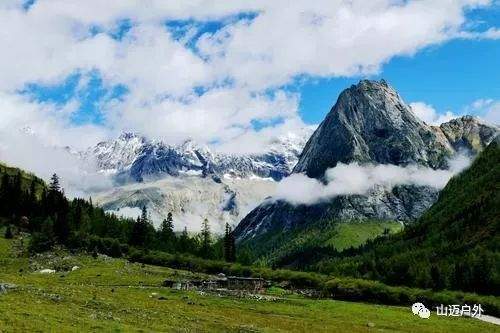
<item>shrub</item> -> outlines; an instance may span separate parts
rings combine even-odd
[[[9,224],[6,229],[5,232],[4,237],[7,239],[11,239],[13,238],[13,234],[11,229],[11,225]]]
[[[485,296],[469,293],[446,291],[437,292],[427,289],[421,289],[405,287],[396,287],[386,285],[380,282],[349,278],[335,278],[325,283],[324,288],[324,296],[351,301],[365,301],[393,305],[410,305],[418,301],[423,303],[427,306],[433,308],[442,304],[446,305],[457,304],[481,304],[486,313],[493,315],[500,315],[500,301],[497,297],[491,296]]]
[[[481,304],[486,313],[493,315],[500,315],[500,299],[493,296],[482,296],[470,293],[447,291],[438,292],[428,289],[421,289],[399,286],[389,286],[381,282],[369,280],[350,278],[334,278],[330,280],[328,276],[315,273],[286,270],[274,270],[267,268],[245,266],[238,263],[232,264],[220,261],[209,260],[183,255],[174,255],[162,252],[151,251],[147,253],[141,250],[131,249],[128,256],[130,261],[212,274],[221,273],[228,275],[233,275],[251,277],[259,277],[276,282],[287,281],[290,288],[312,288],[320,291],[323,296],[341,300],[370,302],[391,305],[399,305],[408,306],[418,301],[432,307],[442,304],[448,305],[453,304]]]
[[[46,235],[45,233],[41,233],[37,232],[32,234],[31,239],[29,246],[29,252],[34,253],[38,253],[47,251],[51,249],[54,245],[54,240]]]

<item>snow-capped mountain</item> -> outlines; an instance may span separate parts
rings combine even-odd
[[[169,212],[173,212],[175,228],[179,230],[186,226],[191,230],[197,230],[206,216],[212,223],[213,232],[222,232],[225,222],[235,225],[250,211],[266,198],[274,193],[276,182],[289,174],[297,162],[302,149],[314,130],[314,127],[305,127],[299,131],[274,138],[262,150],[260,154],[237,155],[219,152],[189,140],[180,145],[169,145],[160,141],[150,140],[133,133],[125,133],[115,140],[100,143],[81,154],[84,160],[95,162],[100,173],[105,174],[114,180],[115,186],[111,189],[92,194],[94,200],[108,210],[133,217],[140,213],[140,207],[147,206],[153,220],[157,225]]]
[[[246,178],[255,177],[279,180],[288,175],[294,167],[305,144],[314,130],[312,127],[305,127],[297,133],[290,133],[272,140],[265,149],[263,153],[245,155],[227,154],[218,152],[189,140],[180,145],[169,145],[160,141],[150,140],[133,133],[124,133],[118,139],[100,143],[83,154],[85,159],[95,159],[100,171],[111,174],[115,174],[116,179],[122,183],[160,178],[164,176],[199,175],[204,177],[223,178]]]

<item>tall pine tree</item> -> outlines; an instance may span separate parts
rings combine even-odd
[[[225,227],[224,244],[224,259],[228,262],[234,262],[236,258],[235,247],[235,240],[233,232],[229,224],[227,222]]]
[[[160,248],[166,251],[173,251],[175,248],[175,234],[173,230],[174,226],[173,225],[173,219],[172,214],[173,213],[169,212],[166,219],[163,220],[160,229],[158,233],[159,235]]]
[[[3,216],[8,216],[9,211],[10,207],[9,203],[10,197],[9,198],[10,186],[10,179],[7,173],[3,173],[1,180],[0,189],[0,215]]]
[[[150,237],[150,229],[151,227],[146,206],[143,206],[140,218],[139,216],[133,226],[130,239],[131,244],[139,247],[143,247],[147,244]]]
[[[201,242],[200,255],[205,258],[210,258],[212,257],[211,238],[211,234],[209,222],[207,218],[205,218],[202,223],[201,238]]]
[[[58,175],[54,173],[51,178],[51,180],[49,186],[49,191],[54,192],[59,192],[61,191],[60,182]]]

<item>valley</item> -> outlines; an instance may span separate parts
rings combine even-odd
[[[48,183],[21,169],[0,164],[0,264],[1,299],[13,310],[0,314],[0,326],[46,331],[55,323],[64,332],[76,327],[86,330],[119,331],[170,331],[181,326],[188,331],[342,331],[363,332],[375,328],[390,332],[441,332],[498,331],[497,326],[472,319],[433,316],[424,322],[407,309],[414,302],[423,302],[432,309],[441,304],[481,304],[488,316],[500,315],[498,229],[500,144],[499,129],[467,115],[433,128],[415,117],[411,109],[385,81],[362,81],[344,91],[328,116],[313,134],[282,138],[264,155],[229,155],[214,153],[191,142],[173,147],[129,133],[79,155],[83,163],[97,162],[96,172],[114,183],[109,189],[93,192],[89,199],[67,197],[56,173]],[[257,291],[208,288],[223,276],[240,281],[260,280],[264,287]]]
[[[14,242],[0,237],[0,282],[16,285],[0,295],[0,327],[7,328],[11,331],[52,331],[56,325],[58,332],[72,332],[76,330],[137,332],[150,331],[164,332],[175,330],[180,327],[188,331],[267,332],[287,331],[292,332],[314,331],[319,332],[365,332],[371,329],[381,329],[387,332],[469,332],[473,331],[490,332],[500,332],[499,327],[475,319],[432,316],[428,321],[415,317],[407,307],[386,306],[330,300],[315,300],[292,294],[286,294],[271,300],[231,297],[193,291],[178,291],[160,286],[165,279],[202,278],[208,275],[191,272],[129,262],[104,256],[95,259],[85,255],[77,255],[61,252],[29,258],[11,249]],[[40,274],[35,270],[41,267],[56,267],[58,272],[51,274]],[[75,264],[79,268],[71,271]]]
[[[0,0],[0,245],[0,333],[50,332],[303,333],[500,333],[500,5],[500,0],[302,0],[288,1],[146,0]]]
[[[222,234],[226,223],[235,225],[270,194],[274,192],[277,183],[273,179],[252,178],[234,179],[228,178],[217,182],[210,178],[184,175],[175,177],[167,176],[160,179],[146,182],[132,183],[120,186],[105,192],[96,193],[92,198],[107,211],[133,218],[139,217],[142,206],[147,206],[153,222],[157,227],[168,214],[172,213],[176,231],[181,231],[185,226],[189,231],[196,232],[201,229],[201,221],[207,217],[212,223],[213,233]]]

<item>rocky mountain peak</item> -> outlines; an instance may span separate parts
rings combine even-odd
[[[392,87],[384,81],[362,80],[341,93],[336,103],[307,143],[293,172],[306,173],[309,177],[321,178],[327,168],[334,167],[338,162],[347,163],[355,162],[366,163],[379,163],[401,165],[415,163],[436,168],[444,167],[446,164],[445,157],[451,155],[452,151],[447,142],[443,141],[429,126],[415,116],[409,107]]]
[[[441,132],[446,138],[454,149],[458,151],[463,150],[469,150],[476,154],[485,148],[499,132],[499,128],[495,125],[489,124],[474,116],[466,115],[442,124],[436,130],[437,132]]]
[[[133,132],[124,132],[117,138],[120,140],[128,141],[129,140],[137,138],[139,138],[141,137],[137,134]]]
[[[453,120],[438,127],[429,126],[417,117],[394,89],[384,81],[363,80],[340,93],[335,105],[308,141],[293,171],[321,179],[328,168],[334,167],[340,162],[348,164],[352,162],[376,164],[389,164],[403,166],[414,164],[432,168],[446,168],[450,157],[467,149],[473,156],[485,147],[500,133],[498,127],[484,123],[477,118],[466,116]],[[303,227],[318,221],[387,220],[403,221],[410,223],[420,216],[438,198],[438,190],[433,187],[421,185],[404,185],[391,188],[375,187],[365,195],[352,194],[335,196],[328,200],[309,204],[295,205],[283,200],[267,200],[248,214],[235,229],[235,235],[240,242],[265,242],[273,239],[270,235],[276,234],[281,236],[290,230]]]
[[[188,175],[208,176],[238,178],[248,178],[255,177],[279,180],[288,175],[297,161],[306,141],[313,132],[313,128],[307,126],[294,133],[290,133],[272,139],[261,153],[239,155],[220,152],[189,139],[178,145],[171,145],[158,140],[149,140],[135,133],[125,132],[116,139],[100,143],[81,154],[83,158],[95,160],[100,171],[115,175],[117,180],[121,183],[132,181],[142,181],[147,178],[157,179],[167,175],[173,176]]]

